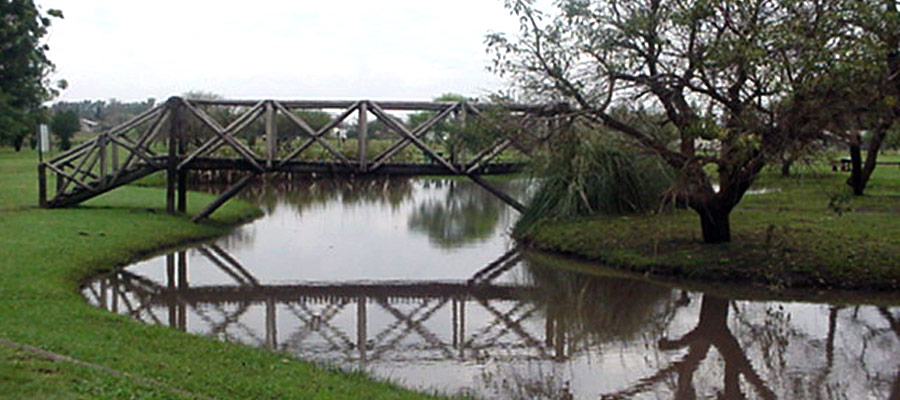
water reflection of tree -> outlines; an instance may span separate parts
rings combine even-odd
[[[427,197],[417,205],[407,223],[408,227],[411,231],[427,234],[432,243],[445,248],[455,248],[485,240],[493,236],[503,220],[509,213],[507,206],[499,199],[486,190],[469,181],[428,179],[422,182],[425,188],[446,189],[446,195],[442,197]],[[524,185],[509,181],[498,181],[491,184],[515,197]]]
[[[413,193],[413,182],[410,178],[386,177],[360,178],[340,178],[330,177],[326,179],[283,179],[265,181],[248,187],[241,193],[240,198],[258,205],[267,213],[272,213],[280,206],[289,206],[299,214],[312,207],[319,206],[334,202],[350,205],[365,203],[369,204],[388,205],[395,210],[401,203],[411,198]],[[214,192],[217,186],[213,186],[208,189]]]
[[[534,258],[528,258],[526,264],[527,280],[534,290],[529,292],[528,301],[538,304],[545,314],[548,341],[553,341],[566,353],[555,361],[564,361],[572,358],[578,352],[591,353],[603,348],[606,343],[645,340],[647,346],[652,346],[654,341],[670,324],[676,310],[684,304],[684,297],[673,289],[633,279],[587,275],[551,267]],[[495,370],[485,370],[480,377],[484,385],[499,398],[518,399],[553,399],[566,400],[574,398],[568,381],[560,378],[559,374],[547,371],[548,366],[537,361],[531,364],[515,365],[494,365]]]
[[[641,336],[661,334],[671,320],[676,308],[680,303],[680,297],[670,288],[634,279],[610,277],[593,276],[546,266],[533,259],[529,259],[527,264],[528,278],[536,290],[537,296],[532,300],[543,304],[549,318],[560,320],[564,327],[570,344],[579,347],[598,345],[605,342],[631,340]],[[581,340],[589,343],[577,344]]]

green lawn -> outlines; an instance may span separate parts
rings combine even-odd
[[[198,225],[181,216],[163,214],[164,190],[153,188],[123,187],[73,209],[36,209],[36,158],[34,153],[16,153],[0,147],[0,340],[31,346],[135,376],[139,379],[64,361],[52,361],[45,356],[0,343],[0,398],[85,398],[176,398],[271,399],[294,398],[348,399],[373,398],[408,399],[428,397],[387,383],[375,382],[362,375],[324,370],[279,354],[184,333],[164,327],[147,325],[89,306],[79,293],[79,284],[97,273],[126,264],[141,256],[191,240],[210,238],[226,233],[236,222],[257,215],[258,209],[246,203],[231,202],[216,213],[211,223]],[[212,197],[191,193],[188,211],[195,213]]]
[[[876,169],[865,196],[856,198],[850,195],[844,182],[848,173],[831,171],[827,166],[798,168],[796,177],[783,178],[772,172],[765,173],[754,185],[754,189],[766,188],[773,191],[763,194],[748,194],[731,216],[733,242],[720,245],[702,244],[698,216],[691,210],[679,210],[661,215],[587,218],[573,221],[551,221],[543,224],[522,238],[534,248],[563,253],[646,274],[719,281],[750,282],[772,287],[807,287],[900,290],[900,169],[895,166],[882,166]]]

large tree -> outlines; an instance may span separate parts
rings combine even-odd
[[[29,133],[33,132],[35,124],[44,116],[40,105],[51,98],[55,90],[51,88],[47,79],[54,66],[46,56],[47,45],[41,41],[51,23],[50,16],[62,18],[62,13],[58,10],[48,10],[45,17],[38,9],[32,0],[0,0],[0,143],[12,144],[19,151]]]
[[[819,120],[804,120],[802,110],[813,107],[814,97],[799,95],[829,71],[835,44],[830,40],[836,34],[839,0],[560,0],[555,15],[542,13],[528,0],[507,0],[507,6],[522,24],[516,40],[501,34],[488,35],[487,44],[495,53],[494,69],[523,88],[526,94],[572,102],[583,119],[620,133],[641,148],[658,154],[679,175],[677,193],[699,216],[705,243],[731,241],[729,215],[767,162],[778,155],[788,143],[814,139],[824,124]],[[788,127],[785,121],[797,123]]]

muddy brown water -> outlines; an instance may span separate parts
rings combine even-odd
[[[471,182],[434,179],[380,179],[376,180],[306,181],[252,187],[245,196],[265,209],[265,216],[218,240],[143,261],[87,284],[83,292],[92,304],[149,323],[165,325],[191,333],[286,352],[314,362],[364,371],[414,389],[506,399],[746,399],[900,399],[900,308],[890,294],[870,299],[862,296],[832,304],[828,293],[816,293],[817,300],[748,300],[740,288],[706,290],[693,284],[689,290],[621,276],[575,272],[580,268],[560,269],[566,262],[516,251],[507,234],[516,213]],[[525,190],[521,183],[505,182],[505,189],[521,197]]]

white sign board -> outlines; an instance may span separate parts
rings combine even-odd
[[[50,144],[49,131],[48,126],[44,124],[39,124],[39,150],[42,154],[50,151]]]

